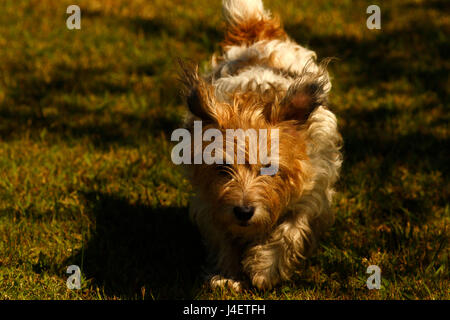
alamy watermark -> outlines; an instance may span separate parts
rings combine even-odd
[[[367,19],[366,24],[367,28],[371,30],[374,29],[381,29],[381,10],[379,6],[377,5],[371,5],[367,7],[366,12],[367,14],[371,14]]]
[[[278,172],[279,166],[279,129],[261,129],[257,130],[253,129],[225,129],[225,149],[224,146],[224,137],[220,130],[213,128],[209,128],[203,132],[201,121],[194,121],[193,140],[190,132],[186,129],[181,128],[174,130],[171,136],[171,141],[179,141],[179,143],[173,147],[171,154],[171,158],[174,164],[178,165],[183,164],[192,164],[193,157],[193,164],[234,164],[236,155],[236,164],[246,164],[246,154],[248,154],[248,164],[258,164],[258,155],[260,164],[263,165],[260,170],[261,175],[274,175]],[[206,146],[203,150],[203,141],[213,141]],[[246,141],[248,138],[248,153],[246,150]],[[270,142],[270,156],[267,148]],[[268,139],[268,131],[270,131],[270,139]]]
[[[67,7],[66,12],[68,14],[72,14],[67,18],[66,22],[66,25],[69,30],[77,29],[81,29],[81,10],[79,6],[77,5],[71,5]]]
[[[372,275],[367,279],[366,284],[369,290],[376,289],[381,289],[381,269],[376,265],[371,265],[367,268],[366,273]]]
[[[66,19],[66,25],[69,30],[77,29],[77,30],[81,29],[81,8],[77,5],[71,5],[66,8],[66,13],[71,15]],[[367,28],[371,30],[376,29],[381,29],[381,8],[377,5],[371,5],[366,8],[366,13],[371,15],[366,19],[366,24]]]
[[[73,289],[77,289],[77,290],[81,289],[81,270],[79,266],[75,265],[70,265],[67,269],[66,273],[71,274],[68,278],[66,282],[66,284],[67,288],[73,290]]]

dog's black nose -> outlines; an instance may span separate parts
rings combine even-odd
[[[235,206],[233,210],[235,215],[238,220],[243,221],[248,221],[253,216],[255,209],[254,207],[250,206]]]

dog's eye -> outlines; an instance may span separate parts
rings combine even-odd
[[[270,162],[269,164],[265,164],[261,165],[260,170],[259,168],[260,175],[261,173],[261,169],[263,168],[268,169],[266,168],[271,168],[272,164]],[[276,173],[271,176],[279,175],[278,174],[278,170]]]

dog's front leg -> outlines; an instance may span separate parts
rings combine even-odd
[[[289,280],[295,268],[298,264],[299,260],[308,256],[315,243],[315,238],[314,233],[305,217],[295,220],[287,221],[280,225],[274,230],[269,239],[262,244],[257,244],[249,248],[244,256],[243,263],[244,272],[248,275],[252,284],[259,289],[270,289],[283,280]]]
[[[212,276],[209,281],[211,288],[230,288],[236,291],[240,291],[243,287],[243,283],[241,281],[241,260],[240,262],[241,255],[241,251],[236,247],[229,243],[223,242],[218,251],[216,267],[219,271],[219,274]]]

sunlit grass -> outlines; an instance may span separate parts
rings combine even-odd
[[[304,263],[293,281],[266,292],[249,290],[239,294],[218,290],[213,292],[203,285],[201,269],[205,256],[198,233],[186,218],[190,187],[180,170],[170,160],[170,133],[182,123],[184,107],[178,92],[176,57],[188,58],[205,67],[211,54],[219,50],[223,26],[220,16],[220,1],[122,1],[77,1],[82,11],[82,30],[70,31],[66,28],[66,9],[70,1],[1,1],[0,40],[0,299],[138,299],[183,298],[223,299],[449,299],[448,247],[449,237],[449,78],[450,62],[444,58],[449,50],[450,20],[445,12],[448,5],[443,1],[399,1],[382,4],[382,30],[368,30],[365,25],[367,1],[266,1],[267,6],[280,14],[289,33],[294,39],[316,51],[320,58],[336,57],[330,66],[333,83],[331,107],[337,115],[344,140],[345,161],[334,207],[337,215],[336,223],[325,236],[316,255]],[[72,264],[80,265],[83,275],[83,290],[66,290],[66,268]],[[382,290],[368,290],[366,268],[373,263],[382,269]]]

